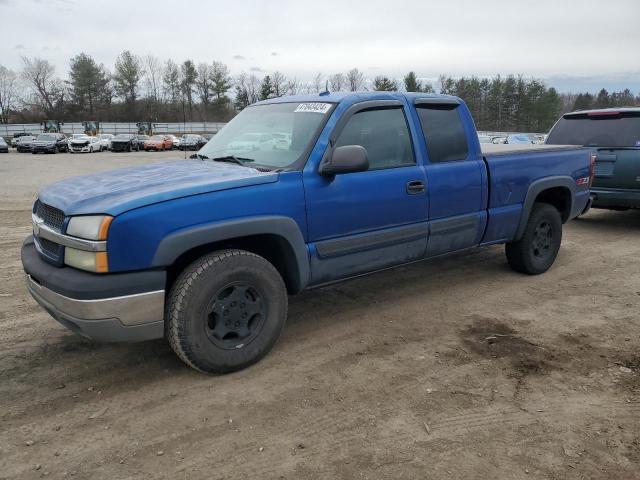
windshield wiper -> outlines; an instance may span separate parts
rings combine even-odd
[[[240,165],[245,166],[245,163],[252,162],[255,160],[249,158],[237,157],[234,155],[228,155],[224,156],[216,157],[209,159],[213,161],[232,163]],[[205,158],[209,158],[206,155]]]

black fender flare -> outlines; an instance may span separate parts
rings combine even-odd
[[[165,237],[158,246],[152,262],[152,267],[166,267],[171,265],[184,253],[194,248],[222,241],[264,234],[273,235],[283,238],[289,245],[294,254],[292,259],[295,263],[296,273],[293,288],[295,292],[301,291],[308,285],[310,278],[310,263],[308,251],[304,238],[297,223],[292,218],[281,216],[258,216],[218,222],[190,227],[175,232]]]
[[[569,176],[553,176],[537,180],[531,183],[527,192],[523,205],[521,218],[514,240],[520,240],[523,235],[536,198],[542,192],[551,188],[562,187],[566,188],[570,191],[569,218],[573,216],[574,203],[576,192],[575,180]]]

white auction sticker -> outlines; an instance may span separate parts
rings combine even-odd
[[[332,104],[328,103],[322,103],[316,102],[314,103],[303,103],[299,104],[297,108],[294,111],[294,113],[303,112],[307,112],[324,114],[330,110]]]

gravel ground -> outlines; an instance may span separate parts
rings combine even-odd
[[[640,479],[640,211],[618,212],[594,211],[566,226],[562,249],[554,267],[543,276],[527,277],[510,271],[498,246],[389,271],[291,297],[289,322],[281,339],[267,359],[246,370],[221,377],[206,377],[181,364],[163,340],[129,345],[98,344],[79,338],[56,323],[26,294],[19,254],[21,242],[30,232],[30,210],[38,187],[72,175],[183,156],[178,152],[117,154],[107,153],[81,155],[0,155],[0,478],[190,479],[283,478],[447,479],[451,478]]]

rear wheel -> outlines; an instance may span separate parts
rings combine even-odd
[[[508,262],[511,268],[519,272],[534,275],[543,273],[549,269],[556,259],[562,241],[562,222],[560,214],[556,208],[548,204],[536,203],[533,207],[522,238],[518,241],[505,244],[505,250]]]
[[[287,292],[281,276],[272,264],[262,257],[243,250],[224,250],[201,257],[184,270],[173,285],[167,302],[165,320],[166,335],[172,348],[183,361],[195,369],[208,373],[226,373],[244,368],[258,361],[269,352],[277,340],[285,324],[287,313]]]

